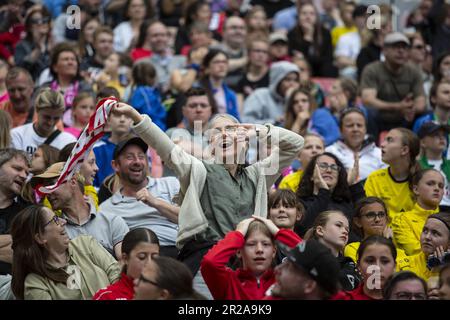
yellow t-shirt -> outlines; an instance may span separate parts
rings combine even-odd
[[[367,179],[364,186],[366,196],[374,196],[383,200],[387,207],[389,217],[392,221],[395,215],[401,212],[404,212],[412,210],[414,206],[413,194],[409,188],[409,181],[399,182],[394,181],[389,172],[388,168],[384,168],[375,171],[370,174]]]
[[[357,32],[358,30],[356,26],[349,27],[343,26],[336,26],[338,27],[334,27],[331,32],[332,44],[334,48],[337,44],[340,37],[345,34],[352,32]]]
[[[430,215],[438,212],[439,208],[432,210],[425,210],[416,203],[413,210],[397,214],[392,221],[391,225],[394,235],[394,242],[397,247],[403,249],[408,256],[411,256],[417,254],[421,251],[420,240],[420,236],[427,219]]]
[[[360,242],[354,242],[346,245],[344,249],[344,256],[347,257],[351,258],[356,264],[357,262],[357,252],[360,246]],[[396,269],[396,271],[401,271],[403,267],[404,268],[408,266],[408,265],[405,261],[406,255],[404,251],[398,248],[397,248]]]
[[[300,169],[299,170],[284,177],[281,181],[278,188],[281,189],[289,189],[294,192],[296,192],[304,173],[304,171]]]

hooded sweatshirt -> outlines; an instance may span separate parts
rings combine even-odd
[[[269,72],[270,84],[268,88],[260,88],[254,91],[244,102],[244,109],[243,122],[260,124],[269,123],[275,124],[277,118],[285,115],[285,108],[286,98],[281,96],[277,91],[279,85],[284,78],[290,73],[295,72],[299,74],[299,69],[295,64],[285,61],[281,61],[272,64]]]

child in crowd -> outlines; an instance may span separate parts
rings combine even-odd
[[[362,275],[363,282],[359,286],[359,287],[351,291],[341,291],[332,299],[336,300],[381,300],[384,286],[388,278],[395,272],[396,264],[397,252],[392,240],[386,238],[382,236],[374,235],[362,241],[357,254],[357,261],[358,267]],[[379,277],[374,281],[374,273],[379,271]]]
[[[147,261],[151,260],[155,256],[159,255],[159,241],[155,233],[149,229],[143,228],[138,228],[128,232],[125,236],[122,243],[122,255],[121,259],[123,267],[122,268],[121,277],[118,281],[104,289],[99,290],[93,297],[93,300],[132,300],[134,296],[134,280],[139,279],[143,268]]]
[[[387,238],[393,238],[392,229],[388,227],[389,221],[386,207],[383,201],[376,197],[367,197],[359,200],[355,206],[355,213],[353,220],[352,231],[363,240],[373,235],[383,236]],[[359,240],[346,245],[344,251],[344,255],[350,258],[355,262],[357,262],[357,252],[361,244]],[[403,259],[407,257],[406,256],[405,252],[401,249],[397,248],[397,258],[396,262],[397,266],[397,271],[401,271]]]
[[[290,229],[279,229],[271,220],[254,216],[240,222],[235,231],[230,232],[212,248],[204,257],[201,264],[201,272],[214,299],[224,300],[257,300],[263,298],[267,289],[276,281],[272,265],[276,252],[275,240],[279,241],[290,247],[297,245],[302,240]],[[234,270],[226,266],[230,259],[235,253],[242,263],[242,267]]]
[[[423,124],[418,131],[422,152],[419,162],[421,168],[425,169],[429,168],[433,168],[439,171],[444,176],[445,186],[443,197],[439,208],[449,210],[450,208],[450,191],[449,187],[450,171],[450,160],[445,157],[445,153],[447,152],[448,138],[450,131],[449,127],[445,125],[440,125],[430,121]]]
[[[73,102],[71,115],[72,117],[72,126],[64,129],[65,131],[71,134],[77,139],[88,123],[90,118],[95,112],[95,104],[94,97],[90,93],[86,92],[81,92],[74,98]]]
[[[339,261],[340,269],[339,280],[343,290],[349,291],[355,289],[359,284],[361,280],[361,277],[352,259],[343,256],[342,252],[348,241],[349,233],[349,222],[347,217],[340,211],[331,210],[329,211],[325,211],[320,213],[315,220],[312,228],[305,234],[305,241],[312,238],[317,240],[330,249],[333,255]]]
[[[413,177],[411,183],[416,202],[413,209],[410,211],[400,213],[395,216],[392,222],[392,228],[394,236],[394,242],[397,248],[403,249],[408,256],[416,254],[420,252],[420,235],[427,219],[431,215],[439,212],[439,205],[444,193],[445,179],[436,169],[425,169],[416,173]]]
[[[140,113],[149,115],[154,123],[160,128],[165,131],[166,129],[166,111],[161,101],[161,95],[155,86],[156,82],[156,69],[150,62],[144,61],[140,61],[133,66],[132,73],[133,81],[131,97],[129,103]]]

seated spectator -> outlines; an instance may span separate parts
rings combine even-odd
[[[357,253],[362,241],[373,235],[382,236],[389,239],[393,239],[393,234],[392,230],[389,226],[390,222],[387,212],[387,208],[382,200],[376,197],[367,197],[359,200],[355,206],[355,214],[353,217],[353,221],[351,230],[362,240],[353,242],[347,244],[344,250],[344,255],[350,258],[355,262],[357,262]],[[404,260],[407,256],[403,249],[396,248],[397,253],[396,264],[396,270],[399,271],[404,267]]]
[[[358,92],[358,86],[355,81],[347,78],[338,78],[333,84],[328,98],[329,102],[329,105],[316,109],[311,118],[311,126],[310,130],[319,134],[324,138],[327,147],[337,141],[341,136],[338,120],[338,118],[343,110],[350,107],[356,107],[356,100]]]
[[[57,149],[47,144],[43,144],[38,146],[35,152],[32,156],[31,163],[29,170],[30,173],[34,175],[38,175],[44,172],[50,166],[58,161],[60,151]]]
[[[275,283],[268,292],[268,295],[264,298],[268,300],[275,299],[298,300],[326,300],[336,294],[340,286],[338,277],[339,271],[339,265],[336,259],[332,254],[331,251],[317,240],[311,239],[302,242],[298,245],[290,250],[283,249],[283,254],[287,257],[283,263],[275,267]]]
[[[61,217],[67,222],[65,229],[70,239],[73,239],[81,235],[89,235],[93,237],[112,255],[119,259],[121,256],[121,247],[123,238],[129,229],[124,220],[120,217],[109,212],[97,210],[92,200],[84,198],[84,179],[82,175],[78,173],[47,196],[53,210],[61,210]],[[44,186],[54,184],[59,177],[65,162],[59,162],[48,168],[43,174],[36,176],[42,181]]]
[[[104,135],[97,145],[94,146],[93,151],[95,155],[97,164],[99,169],[96,174],[93,185],[98,188],[99,188],[107,176],[114,172],[111,163],[113,159],[114,150],[119,142],[123,141],[129,138],[132,123],[131,119],[124,115],[119,116],[113,113],[112,112],[108,118],[107,123],[111,131],[109,135]]]
[[[13,257],[13,253],[11,247],[12,243],[10,233],[11,222],[18,212],[31,204],[23,199],[21,195],[21,191],[25,184],[30,164],[28,155],[22,151],[10,148],[0,149],[0,275],[11,274],[11,265]]]
[[[170,86],[172,93],[178,93],[182,94],[189,90],[199,79],[200,75],[202,61],[208,52],[208,47],[198,47],[200,48],[190,50],[187,56],[188,59],[186,67],[178,69],[173,70],[170,76]],[[169,128],[171,126],[168,124]]]
[[[386,166],[382,161],[381,151],[372,140],[370,136],[367,135],[367,121],[363,112],[360,108],[356,108],[352,107],[344,110],[341,114],[340,121],[339,121],[342,140],[339,140],[325,149],[328,152],[335,154],[343,164],[347,171],[354,167],[355,158],[359,158],[359,167],[358,180],[364,180],[373,172]]]
[[[356,266],[355,262],[350,258],[344,256],[343,251],[348,241],[350,231],[348,218],[341,211],[329,210],[320,213],[315,220],[312,227],[305,235],[305,240],[313,239],[317,240],[331,250],[332,253],[339,263],[339,281],[343,290],[348,291],[356,289],[362,280]]]
[[[383,298],[382,293],[387,280],[395,271],[397,254],[396,249],[391,240],[381,236],[373,235],[362,241],[357,254],[358,259],[357,264],[362,276],[363,281],[358,288],[351,291],[342,291],[332,298],[334,300],[380,300]],[[372,279],[374,272],[374,266],[380,275],[378,285],[374,287]]]
[[[148,261],[159,255],[159,241],[155,233],[149,229],[143,228],[137,228],[127,233],[124,238],[122,244],[122,254],[120,259],[123,264],[120,279],[106,288],[100,290],[93,296],[93,300],[132,300],[135,294],[134,289],[134,281],[140,278],[143,268]]]
[[[421,249],[419,253],[408,257],[409,265],[402,270],[409,270],[415,273],[426,281],[428,281],[431,277],[438,276],[439,268],[447,262],[448,264],[450,243],[450,213],[444,212],[440,212],[435,214],[429,215],[423,228],[420,237],[420,243]]]
[[[442,267],[439,274],[439,296],[440,300],[450,300],[450,263],[448,263]]]
[[[95,31],[101,24],[98,17],[89,17],[84,21],[82,23],[81,28],[81,32],[79,36],[78,43],[78,50],[80,54],[80,62],[95,55],[94,47],[93,46],[94,42],[93,37]]]
[[[216,114],[216,111],[210,103],[206,91],[201,88],[190,88],[185,95],[186,99],[184,105],[182,106],[183,122],[176,128],[169,129],[166,133],[174,141],[181,140],[185,140],[197,144],[202,149],[207,147],[208,141],[207,133],[209,122],[212,116]]]
[[[340,38],[344,35],[354,32],[358,30],[356,26],[355,21],[353,14],[356,8],[356,3],[352,0],[341,2],[339,4],[339,14],[342,21],[344,25],[336,26],[331,29],[331,34],[332,44],[333,48],[335,48]]]
[[[357,58],[361,50],[361,41],[362,33],[366,31],[367,15],[367,6],[363,5],[358,5],[353,12],[352,17],[356,28],[354,31],[346,33],[340,36],[338,40],[335,44],[335,48],[334,53],[335,63],[339,69],[339,75],[342,77],[349,77],[355,80],[358,80],[357,73]],[[333,37],[333,30],[332,35]]]
[[[91,116],[95,113],[96,109],[94,98],[91,93],[87,92],[81,92],[74,98],[71,110],[72,126],[65,128],[65,132],[72,134],[77,140],[81,133],[85,128],[89,122]]]
[[[313,77],[335,77],[337,73],[336,69],[333,65],[333,52],[330,32],[321,25],[318,12],[314,5],[310,2],[303,2],[296,7],[298,7],[298,17],[297,26],[288,33],[289,45],[289,51],[291,56],[298,55],[304,56],[311,66]]]
[[[51,16],[44,6],[37,6],[27,12],[25,19],[25,29],[26,35],[24,39],[17,43],[15,49],[14,58],[15,64],[28,70],[35,81],[44,69],[49,65],[50,51],[52,46],[51,31],[50,25],[51,21]]]
[[[227,86],[225,79],[229,69],[229,59],[227,55],[224,51],[217,49],[210,49],[208,53],[205,56],[202,62],[202,76],[200,80],[201,85],[207,93],[211,104],[217,111],[217,112],[222,114],[225,113],[229,114],[238,119],[240,118],[239,113],[239,106],[238,108],[236,93]]]
[[[188,267],[184,264],[170,257],[156,256],[145,264],[135,286],[135,300],[207,300],[193,288],[193,277]]]
[[[142,227],[148,228],[155,232],[160,242],[160,249],[161,255],[166,255],[176,257],[178,253],[175,243],[178,229],[178,220],[179,208],[174,203],[174,198],[179,192],[180,185],[177,179],[173,177],[153,178],[149,176],[148,160],[146,154],[148,147],[146,143],[139,138],[131,138],[120,143],[116,146],[112,163],[113,168],[120,178],[122,188],[116,192],[113,196],[101,204],[100,211],[109,213],[117,216],[123,218],[131,230]]]
[[[416,119],[413,126],[413,131],[417,134],[423,125],[428,122],[434,122],[441,125],[445,126],[449,124],[450,120],[450,77],[449,82],[446,80],[435,81],[431,87],[429,94],[430,103],[432,110],[421,116]],[[450,54],[449,56],[449,65],[450,63]]]
[[[96,91],[98,91],[105,87],[113,87],[119,92],[120,96],[124,96],[125,89],[129,82],[129,73],[131,73],[131,61],[129,57],[123,54],[112,52],[107,58],[104,63],[104,68],[100,72],[95,80],[96,86],[97,86]]]
[[[156,69],[157,79],[155,85],[160,91],[162,95],[166,94],[169,90],[170,79],[170,75],[174,70],[182,68],[186,65],[186,57],[184,56],[173,54],[169,43],[169,35],[167,27],[159,21],[153,21],[147,28],[147,34],[149,41],[152,54],[148,59]]]
[[[104,62],[113,51],[113,43],[114,35],[112,30],[108,27],[103,25],[98,27],[95,31],[93,35],[93,45],[95,54],[90,57],[85,57],[81,65],[81,69],[87,79],[91,82],[96,78],[98,74],[104,67]]]
[[[362,101],[364,105],[372,109],[376,114],[374,120],[377,126],[371,133],[377,139],[382,132],[390,130],[396,127],[404,127],[411,128],[416,115],[424,112],[426,104],[421,73],[414,67],[407,63],[410,49],[410,43],[408,38],[404,34],[396,32],[388,34],[384,40],[383,53],[385,56],[385,62],[378,61],[372,63],[365,68],[361,78],[361,85],[360,85]]]
[[[247,12],[245,16],[245,20],[247,28],[247,37],[250,39],[254,37],[262,37],[267,38],[269,35],[269,26],[270,24],[267,18],[267,15],[264,9],[261,5],[253,5]]]
[[[244,122],[262,124],[266,123],[277,124],[281,124],[284,120],[286,100],[287,100],[290,89],[298,87],[299,83],[299,70],[297,66],[287,61],[283,61],[272,64],[269,72],[270,84],[268,88],[260,88],[254,91],[244,102],[244,114],[242,118]]]
[[[450,128],[445,125],[439,125],[433,122],[428,122],[423,124],[419,130],[419,137],[421,140],[421,144],[422,152],[419,160],[419,164],[422,169],[427,169],[432,168],[440,172],[444,178],[445,185],[444,192],[439,208],[443,211],[448,211],[450,208],[450,191],[449,187],[450,175],[450,171],[446,168],[450,168],[450,160],[443,156],[447,151],[448,146],[447,137],[450,132]]]
[[[383,300],[427,300],[427,283],[421,278],[414,273],[409,271],[402,271],[392,275],[387,281],[384,287],[383,292]]]
[[[288,61],[293,60],[289,54],[289,47],[288,40],[287,36],[283,33],[274,32],[270,34],[269,39],[269,57],[271,62]]]
[[[308,229],[312,227],[314,222],[319,214],[324,211],[331,210],[338,210],[343,212],[348,219],[352,218],[354,214],[354,203],[364,196],[364,191],[361,183],[356,183],[356,174],[358,171],[358,161],[348,174],[342,164],[336,156],[327,152],[322,154],[314,156],[306,168],[303,176],[297,191],[297,195],[306,209],[305,216],[301,223],[296,225],[296,232],[302,237]]]
[[[424,85],[424,91],[426,99],[427,109],[429,109],[429,96],[430,88],[434,80],[430,68],[431,67],[429,61],[431,60],[432,65],[431,48],[428,44],[426,44],[422,34],[418,32],[416,32],[407,35],[410,41],[411,45],[410,55],[409,59],[409,63],[416,67],[421,73]]]
[[[62,117],[65,109],[64,98],[60,93],[53,91],[49,88],[47,88],[42,90],[36,98],[35,103],[35,107],[37,115],[37,122],[23,125],[13,129],[11,132],[12,142],[12,146],[17,149],[26,151],[31,157],[39,145],[44,144],[48,144],[60,150],[69,143],[77,141],[74,136],[68,133],[59,131],[55,125]]]
[[[87,300],[92,298],[96,291],[118,280],[120,276],[120,268],[118,262],[93,238],[89,236],[81,236],[71,241],[65,230],[66,220],[57,217],[49,208],[33,205],[21,211],[14,219],[11,226],[11,233],[13,241],[13,257],[12,290],[16,298],[28,300]],[[78,272],[75,280],[69,281],[74,272]],[[34,257],[34,261],[30,261],[30,255]]]
[[[291,93],[286,106],[286,113],[284,119],[284,127],[303,136],[308,132],[311,126],[310,120],[312,115],[316,108],[316,104],[314,98],[311,93],[308,86],[304,86],[300,85],[299,89],[296,89]]]
[[[382,12],[380,16],[380,29],[376,28],[364,30],[361,36],[361,50],[360,50],[356,60],[357,69],[358,77],[359,81],[363,72],[366,66],[373,62],[380,61],[384,59],[382,52],[382,48],[385,36],[392,32],[392,24],[390,15]],[[382,5],[379,7],[382,8]]]
[[[9,113],[12,119],[12,128],[13,128],[32,122],[36,117],[34,108],[32,103],[32,99],[34,83],[31,76],[27,70],[19,67],[13,67],[8,72],[5,79],[6,88],[10,99],[0,104],[0,109]]]
[[[140,113],[149,115],[153,120],[162,130],[166,130],[166,111],[162,104],[161,96],[156,86],[156,76],[157,78],[156,70],[153,64],[148,61],[140,61],[133,66],[132,73],[133,82],[132,89],[129,101]]]
[[[312,73],[310,65],[304,57],[294,56],[292,59],[292,63],[296,64],[300,71],[300,83],[302,87],[307,87],[313,96],[315,100],[317,108],[322,108],[325,104],[325,92],[318,83],[313,81],[311,77],[311,73]]]
[[[135,62],[143,58],[146,58],[151,56],[153,52],[151,50],[150,33],[149,29],[153,23],[153,20],[144,20],[141,24],[135,47],[131,50],[130,55],[134,63]]]
[[[246,99],[255,90],[262,87],[267,87],[269,84],[269,68],[268,64],[269,60],[269,45],[267,40],[257,38],[250,42],[248,49],[248,53],[249,57],[245,73],[238,83],[237,87],[238,99],[240,102],[241,107],[245,98]]]
[[[60,93],[64,96],[65,110],[63,121],[66,126],[72,126],[73,122],[71,115],[74,98],[81,92],[88,92],[93,93],[91,85],[83,80],[80,75],[80,64],[78,58],[78,54],[75,50],[74,47],[66,43],[62,43],[55,46],[51,53],[50,72],[52,76],[53,80],[44,84],[43,87],[48,87],[52,90]]]
[[[302,204],[298,199],[293,191],[284,189],[279,189],[269,194],[268,209],[268,217],[278,228],[282,228],[287,229],[294,231],[295,224],[300,222],[302,220],[305,213],[305,209]]]
[[[304,146],[300,152],[299,151],[298,159],[300,163],[300,168],[296,171],[284,177],[281,181],[279,185],[279,189],[289,189],[296,192],[303,176],[304,175],[304,171],[313,157],[324,152],[324,148],[325,148],[323,139],[319,136],[313,133],[309,133],[304,136]]]
[[[123,9],[126,20],[122,22],[114,28],[114,51],[123,53],[127,52],[138,37],[139,28],[145,19],[149,19],[153,17],[154,13],[154,9],[153,5],[150,1],[146,0],[127,0]]]
[[[230,232],[213,247],[209,251],[204,257],[201,264],[201,272],[215,300],[257,300],[263,298],[267,290],[275,281],[275,276],[271,266],[276,254],[275,240],[277,240],[290,247],[294,247],[302,240],[290,229],[279,229],[271,220],[259,217],[242,220],[234,231]],[[241,267],[235,271],[227,266],[230,258],[236,254],[241,263]]]
[[[244,73],[244,69],[247,64],[248,56],[246,43],[247,27],[245,20],[238,16],[229,16],[225,21],[223,26],[222,41],[223,42],[213,47],[224,51],[229,59],[229,66],[228,73],[226,76],[226,84],[233,90],[237,90],[237,85]]]
[[[209,29],[208,25],[201,22],[193,22],[189,28],[189,40],[190,38],[189,44],[184,45],[181,49],[180,54],[184,56],[188,56],[190,51],[203,47],[209,48],[208,47],[214,44],[214,39],[212,38],[212,34]]]
[[[386,168],[379,169],[369,174],[364,185],[365,192],[367,196],[374,196],[383,200],[388,210],[388,217],[392,220],[397,213],[412,210],[414,206],[413,195],[410,189],[409,181],[418,168],[416,158],[420,151],[420,142],[416,135],[410,130],[403,128],[397,128],[389,131],[381,145],[382,155],[382,161],[390,166]]]

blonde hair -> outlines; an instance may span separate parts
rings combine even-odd
[[[40,92],[36,98],[35,103],[36,112],[38,112],[44,109],[49,108],[50,108],[56,111],[64,111],[65,109],[65,103],[63,95],[59,92],[53,91],[49,88],[45,88]]]
[[[12,123],[12,121],[11,117],[9,113],[3,110],[0,110],[0,149],[7,148],[9,148],[11,144],[11,136],[10,132]]]

